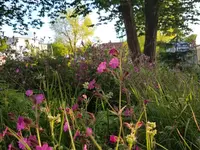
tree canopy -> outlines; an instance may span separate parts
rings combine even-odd
[[[74,54],[74,57],[77,49],[76,48],[78,43],[86,43],[91,39],[89,39],[94,33],[94,28],[88,26],[91,26],[92,22],[89,16],[81,17],[82,16],[71,17],[72,13],[73,15],[73,10],[70,10],[66,13],[68,14],[62,14],[62,18],[58,18],[56,21],[55,19],[55,23],[51,25],[51,27],[55,33],[56,37],[56,42],[59,43],[61,42],[63,44],[67,47],[68,47],[68,52]]]
[[[109,1],[101,0],[71,0],[73,1],[65,0],[23,0],[5,0],[4,2],[0,2],[0,27],[6,24],[13,26],[13,30],[21,32],[27,30],[30,25],[36,28],[42,26],[42,18],[46,15],[52,19],[52,23],[59,17],[61,13],[66,13],[68,6],[75,10],[72,16],[81,15],[85,16],[91,12],[96,9],[99,15],[99,23],[108,22],[113,19],[117,20],[116,25],[116,31],[121,35],[127,35],[127,41],[131,54],[133,60],[140,54],[140,50],[139,43],[137,37],[139,35],[145,35],[144,53],[148,56],[150,56],[153,60],[155,56],[155,52],[157,33],[158,30],[166,32],[169,28],[177,29],[173,31],[184,30],[189,31],[188,23],[197,23],[198,21],[199,9],[195,7],[199,0],[107,0]]]

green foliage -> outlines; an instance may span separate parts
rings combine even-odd
[[[191,149],[199,149],[198,134],[198,128],[195,123],[194,116],[192,118],[192,111],[190,107],[191,105],[196,117],[198,123],[199,121],[199,117],[197,117],[199,114],[198,106],[200,102],[199,99],[199,85],[196,75],[190,73],[186,73],[174,71],[163,68],[157,68],[154,72],[146,70],[141,70],[137,76],[133,76],[131,81],[131,88],[132,92],[136,97],[138,102],[142,105],[140,100],[144,99],[148,99],[147,110],[148,119],[157,123],[158,128],[158,135],[156,135],[156,141],[168,149],[186,149],[186,146],[177,132],[177,128],[181,133],[181,134],[189,145]]]
[[[159,51],[164,51],[166,47],[165,48],[166,43],[170,42],[175,36],[174,34],[170,35],[166,35],[164,34],[160,31],[158,31],[157,34],[157,45],[156,50]],[[142,35],[138,37],[139,42],[141,51],[143,52],[144,49],[145,37],[146,36]]]
[[[196,41],[197,35],[196,34],[192,34],[184,38],[184,41],[190,43],[195,43],[196,45]]]
[[[38,110],[40,118],[39,124],[43,129],[40,133],[40,138],[42,142],[48,142],[49,145],[55,148],[71,149],[73,141],[76,149],[82,149],[85,143],[89,149],[97,149],[97,143],[104,149],[112,149],[116,147],[117,143],[109,142],[110,135],[114,135],[118,136],[120,126],[120,117],[123,121],[121,139],[122,140],[119,145],[119,149],[128,149],[128,144],[125,137],[130,134],[131,130],[126,127],[130,123],[135,126],[138,121],[142,121],[142,127],[140,127],[135,135],[137,137],[136,144],[142,149],[146,149],[147,121],[156,123],[156,127],[157,133],[152,140],[156,150],[163,148],[171,150],[188,149],[196,150],[200,149],[199,140],[199,131],[200,113],[199,109],[200,101],[200,86],[197,75],[193,71],[189,72],[182,72],[176,69],[172,70],[162,66],[149,63],[146,57],[141,57],[141,63],[136,66],[131,65],[126,61],[123,56],[122,63],[123,68],[112,69],[108,67],[106,71],[102,74],[96,73],[98,64],[103,61],[109,61],[113,56],[108,55],[108,51],[95,47],[90,46],[84,53],[85,60],[72,60],[69,66],[70,60],[63,57],[56,57],[56,59],[46,57],[40,58],[32,58],[32,61],[26,62],[21,62],[8,60],[3,72],[0,72],[0,79],[2,79],[0,94],[0,124],[6,125],[15,130],[17,117],[20,115],[32,118],[32,126],[30,132],[22,131],[22,133],[27,138],[31,132],[32,136],[36,133],[35,128],[36,120],[34,114],[36,109],[32,109],[31,102],[34,97],[27,98],[24,93],[28,89],[33,89],[35,93],[44,93],[46,98],[44,102],[38,106]],[[15,138],[6,135],[3,142],[0,144],[0,148],[6,149],[11,140],[15,147],[19,147]],[[126,109],[122,111],[122,115],[118,109],[117,111],[120,97],[122,105],[132,109],[132,115],[129,116],[125,115]],[[95,88],[91,90],[82,86],[91,80],[96,79]],[[63,126],[68,118],[71,127],[67,132],[63,132]],[[91,127],[93,132],[92,137],[86,135],[86,127]],[[8,113],[12,112],[16,115],[15,121],[9,120]],[[74,135],[78,129],[82,135],[74,139]],[[0,134],[5,127],[0,126]],[[74,104],[78,104],[78,108],[75,109]],[[122,78],[118,79],[121,71]],[[20,71],[16,72],[17,67]],[[195,71],[200,68],[194,68]],[[121,89],[121,98],[119,92]],[[113,110],[109,107],[112,106]]]
[[[6,43],[6,39],[4,38],[5,39],[0,38],[0,52],[4,51],[8,49],[8,44]]]
[[[51,45],[53,50],[53,55],[56,56],[63,56],[71,54],[70,53],[70,51],[69,51],[67,46],[60,42],[55,42]]]
[[[165,34],[177,34],[181,31],[182,33],[187,34],[191,32],[191,28],[187,25],[190,23],[196,23],[199,21],[198,17],[200,12],[197,10],[199,10],[198,5],[199,1],[197,0],[186,1],[182,0],[169,0],[165,1],[159,1],[159,10],[158,27],[158,31],[160,31]],[[140,0],[136,2],[135,3],[135,8],[133,8],[134,13],[137,27],[137,32],[139,36],[144,35],[145,35],[145,28],[146,30],[145,21],[145,15],[144,8],[149,6],[145,6],[145,0]],[[118,19],[117,22],[116,26],[116,30],[119,36],[125,35],[125,29],[123,24],[123,20]]]
[[[88,42],[90,37],[92,36],[94,32],[94,28],[90,27],[89,27],[92,23],[90,18],[89,17],[89,16],[84,17],[78,16],[74,17],[70,17],[73,15],[73,10],[68,10],[67,14],[60,15],[64,18],[60,19],[57,19],[54,24],[50,25],[54,32],[55,30],[56,38],[57,52],[58,50],[58,44],[61,49],[58,51],[63,51],[65,45],[66,48],[67,46],[68,52],[68,54],[71,54],[76,55],[77,49],[77,44],[82,43],[86,43]],[[61,43],[63,44],[61,47]],[[55,44],[54,45],[55,47]]]

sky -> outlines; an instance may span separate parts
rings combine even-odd
[[[95,28],[94,37],[98,37],[99,38],[101,42],[106,43],[111,41],[112,42],[118,42],[121,40],[117,38],[117,37],[114,26],[114,22],[110,22],[107,24],[98,26]],[[30,31],[28,35],[29,37],[33,37],[33,32],[36,32],[37,37],[39,38],[48,37],[46,38],[47,40],[49,36],[50,37],[52,38],[50,39],[54,39],[54,33],[50,28],[49,20],[46,16],[44,19],[44,21],[45,23],[42,28],[38,30],[36,29],[30,29]],[[197,41],[196,41],[199,46],[200,42],[200,25],[190,25],[193,31],[192,33],[197,34]],[[5,33],[6,36],[12,37],[13,36],[20,37],[22,36],[15,33],[13,33],[12,28],[8,26],[4,26],[3,29]],[[94,24],[98,23],[98,15],[95,13],[90,14],[90,16],[91,19]],[[45,42],[51,42],[49,40]]]
[[[113,42],[117,42],[121,40],[119,39],[117,39],[117,37],[114,26],[114,22],[108,22],[110,23],[106,25],[102,25],[95,27],[94,36],[93,36],[95,40],[97,36],[100,40],[100,41],[104,43],[112,41]],[[44,21],[44,25],[39,30],[37,29],[30,29],[30,31],[27,36],[29,37],[33,37],[33,33],[36,32],[37,37],[42,38],[45,36],[48,40],[48,37],[52,37],[50,38],[54,39],[54,30],[53,32],[50,28],[50,24],[48,22],[50,21],[49,18],[46,17],[42,20]],[[14,33],[13,32],[11,27],[7,26],[3,26],[3,30],[5,35],[10,37],[14,36],[18,37],[22,37],[21,35]],[[93,24],[94,24],[98,23],[98,15],[95,13],[91,13],[90,16],[91,19]]]

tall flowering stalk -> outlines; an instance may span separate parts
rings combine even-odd
[[[121,107],[122,107],[121,104],[122,106],[121,102],[122,104],[122,84],[123,80],[122,82],[123,77],[122,62],[122,56],[121,58],[122,54],[122,51],[120,51],[120,55],[119,59],[120,57],[119,66],[119,112],[118,114],[120,126],[118,137],[119,140],[121,135],[123,128],[122,114],[122,110],[123,111]],[[119,142],[119,141],[118,139],[117,141],[116,150],[118,150]]]
[[[118,80],[119,82],[119,89],[118,112],[114,111],[116,110],[113,111],[113,109],[111,105],[108,106],[110,106],[112,110],[111,112],[118,116],[120,125],[118,136],[118,138],[116,139],[121,139],[121,133],[123,136],[123,126],[122,113],[126,106],[125,105],[122,109],[122,96],[123,78],[122,61],[122,51],[119,52],[114,48],[110,50],[109,53],[113,58],[110,60],[109,65],[110,69],[105,65],[108,63],[104,62],[101,62],[98,67],[97,70],[98,73],[109,72],[114,76],[114,78]],[[117,140],[117,141],[116,148],[114,149],[118,150],[120,140]],[[117,69],[117,67],[119,71],[118,73],[114,72],[113,68],[114,69]]]

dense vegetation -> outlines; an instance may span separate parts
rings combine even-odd
[[[200,111],[199,107],[200,103],[200,69],[197,63],[190,64],[177,53],[166,53],[165,44],[169,42],[178,42],[175,37],[181,37],[187,42],[195,44],[196,35],[186,36],[185,33],[189,32],[188,22],[197,23],[199,12],[196,6],[199,0],[114,0],[110,1],[100,0],[74,0],[70,2],[66,0],[5,0],[0,3],[0,32],[4,25],[12,26],[13,30],[22,34],[26,34],[30,27],[38,28],[43,25],[42,18],[46,15],[51,18],[51,27],[56,33],[55,43],[50,44],[45,52],[26,41],[26,48],[31,51],[22,54],[8,44],[4,33],[0,38],[0,49],[2,56],[0,56],[0,150],[7,150],[94,150],[162,150],[200,150]],[[99,24],[117,19],[115,26],[118,34],[127,36],[127,41],[122,43],[119,49],[112,47],[108,49],[97,43],[91,42],[90,38],[93,34],[95,26],[87,15],[94,9],[98,11],[99,19]],[[11,58],[12,52],[21,57]],[[197,51],[190,51],[191,56]],[[33,37],[36,38],[36,32]]]
[[[73,61],[75,60],[60,56],[56,58],[48,57],[34,57],[28,61],[7,60],[0,73],[1,80],[0,103],[1,117],[0,121],[1,139],[0,145],[1,149],[41,149],[47,146],[54,149],[140,149],[190,149],[195,150],[200,148],[199,137],[199,130],[200,112],[198,108],[200,103],[199,98],[199,84],[197,74],[195,73],[182,72],[176,69],[168,69],[157,64],[149,63],[148,57],[142,55],[139,59],[141,63],[136,66],[129,64],[127,57],[122,50],[111,49],[103,51],[94,47],[87,49],[83,55],[86,59]]]

